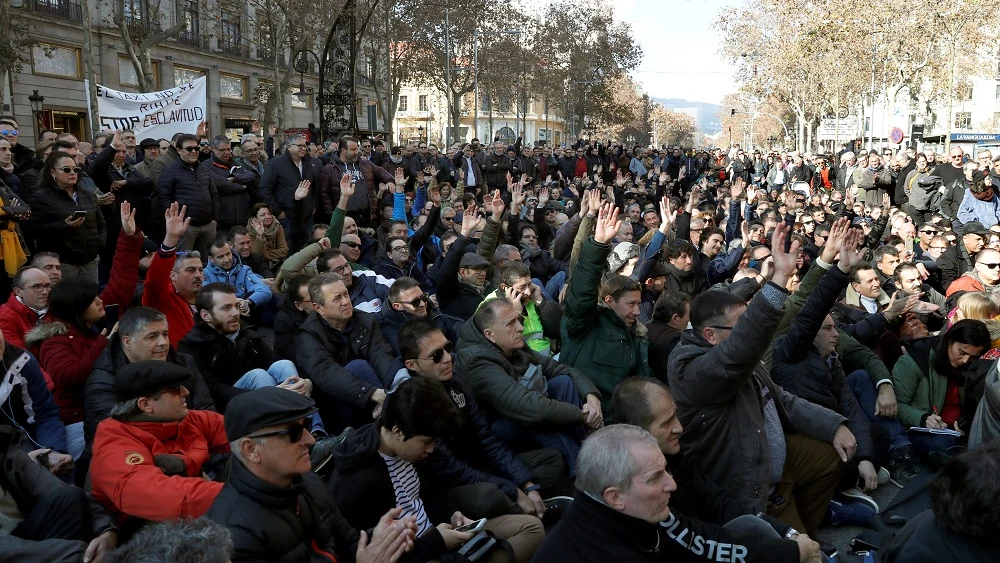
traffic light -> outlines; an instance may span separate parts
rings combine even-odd
[[[731,117],[734,117],[736,113],[736,109],[731,109]]]

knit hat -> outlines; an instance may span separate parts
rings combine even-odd
[[[639,257],[639,246],[630,242],[619,242],[608,256],[607,260],[610,273],[616,273],[624,267],[630,259]]]

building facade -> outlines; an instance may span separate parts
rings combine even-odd
[[[249,131],[252,123],[262,117],[261,107],[274,88],[273,56],[262,45],[262,31],[255,24],[249,3],[235,5],[212,0],[158,0],[159,14],[150,6],[155,0],[125,0],[130,25],[156,30],[172,27],[176,17],[185,20],[182,32],[152,48],[155,89],[165,89],[202,76],[207,76],[207,118],[210,135],[227,134],[232,138]],[[70,132],[82,140],[90,138],[91,128],[84,60],[83,13],[79,0],[12,0],[14,8],[21,10],[34,27],[33,35],[38,42],[21,72],[3,79],[9,81],[3,113],[16,117],[26,143],[41,127]],[[112,22],[111,0],[91,0],[89,19],[92,29],[92,59],[96,83],[117,90],[138,91],[136,72],[116,26]],[[360,76],[356,81],[356,115],[359,132],[384,132],[385,125],[373,103],[374,93],[369,86],[373,78]],[[315,95],[297,96],[289,92],[285,100],[285,129],[301,129],[320,120]],[[302,77],[307,94],[319,92],[315,61],[310,63],[309,70]],[[44,97],[42,112],[35,120],[28,97],[36,90]],[[277,54],[283,75],[285,61],[294,54],[288,51]],[[298,91],[299,75],[294,74],[292,91]],[[365,64],[357,64],[359,70],[367,68]]]

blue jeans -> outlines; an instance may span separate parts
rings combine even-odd
[[[529,428],[504,418],[497,418],[492,424],[496,436],[516,452],[522,452],[542,448],[553,448],[561,453],[568,469],[570,477],[574,477],[576,472],[576,462],[581,443],[587,436],[587,429],[582,423],[559,429],[539,429]],[[572,404],[582,409],[582,402],[572,379],[566,374],[549,379],[546,395],[551,399]]]
[[[249,371],[232,386],[236,388],[249,390],[275,386],[292,377],[298,377],[297,369],[290,360],[277,360],[266,370],[258,368]],[[318,412],[311,415],[312,425],[312,431],[326,431]]]
[[[65,425],[67,444],[67,451],[72,457],[74,461],[78,461],[82,454],[85,448],[84,425],[82,422]]]
[[[567,273],[564,271],[560,271],[553,275],[545,286],[543,286],[544,292],[551,300],[558,301],[559,295],[563,287],[567,280]]]
[[[881,426],[888,432],[890,440],[890,451],[911,443],[906,430],[897,418],[886,418],[875,415],[877,396],[877,391],[867,371],[863,370],[858,370],[851,373],[847,378],[847,384],[855,396],[861,409],[870,424]]]

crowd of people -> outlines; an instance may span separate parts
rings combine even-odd
[[[993,184],[1000,186],[1000,160],[985,151],[968,163],[961,149],[831,154],[631,147],[612,141],[581,141],[567,148],[516,142],[386,145],[381,139],[346,136],[324,143],[313,134],[210,136],[205,127],[167,139],[138,139],[133,131],[108,131],[87,144],[64,132],[42,131],[34,148],[27,147],[12,118],[0,118],[0,246],[9,296],[0,307],[3,384],[0,388],[0,561],[205,561],[823,561],[836,550],[817,539],[820,526],[873,526],[880,507],[871,495],[879,487],[905,487],[931,463],[942,468],[927,509],[907,523],[884,549],[884,561],[997,561],[1000,526],[1000,213]]]

